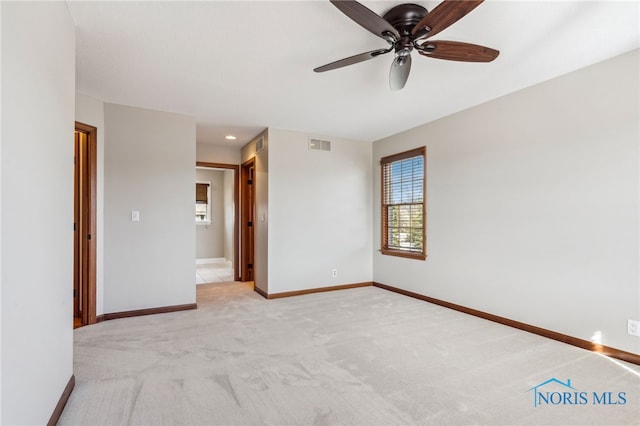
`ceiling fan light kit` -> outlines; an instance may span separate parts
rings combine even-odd
[[[323,72],[362,62],[393,51],[395,56],[390,69],[389,82],[391,90],[400,90],[405,86],[411,67],[411,52],[415,49],[421,55],[439,59],[468,62],[490,62],[499,55],[499,51],[483,46],[458,41],[425,41],[429,38],[449,27],[481,4],[485,0],[445,0],[430,12],[422,6],[410,3],[394,6],[381,17],[355,0],[329,0],[333,5],[354,21],[372,33],[388,42],[390,47],[386,49],[379,49],[355,55],[315,68],[314,72]]]

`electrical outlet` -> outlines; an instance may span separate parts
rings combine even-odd
[[[333,278],[337,278],[338,274],[338,270],[336,269],[332,269],[331,274]]]
[[[627,330],[628,334],[636,336],[640,336],[640,321],[633,320],[629,319],[627,323]]]

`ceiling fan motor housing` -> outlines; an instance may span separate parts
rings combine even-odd
[[[406,56],[410,54],[414,47],[414,42],[415,38],[411,33],[413,29],[428,13],[427,9],[420,5],[408,3],[395,6],[384,14],[383,18],[397,30],[401,37],[399,40],[395,40],[392,44],[397,56]]]
[[[400,34],[402,38],[411,36],[411,32],[413,29],[428,13],[427,9],[422,6],[415,4],[408,3],[398,5],[392,8],[383,15],[383,19],[390,23]]]

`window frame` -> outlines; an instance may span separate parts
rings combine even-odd
[[[206,226],[211,225],[211,181],[202,181],[198,180],[196,184],[207,184],[207,194],[206,213],[204,221],[198,221],[196,213],[194,220],[196,225],[204,225]],[[194,208],[199,203],[196,201]],[[200,204],[205,204],[204,202]]]
[[[381,210],[381,228],[380,251],[383,255],[388,255],[412,259],[425,260],[427,256],[426,245],[426,163],[426,146],[417,148],[380,158],[381,190],[380,192],[381,196],[380,202]],[[389,248],[388,243],[389,232],[388,231],[388,207],[395,204],[386,204],[385,189],[385,176],[384,169],[385,165],[419,156],[423,157],[422,207],[422,250],[419,252]],[[419,203],[410,203],[414,205]]]

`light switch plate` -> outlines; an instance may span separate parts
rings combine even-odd
[[[140,221],[140,212],[135,210],[131,211],[131,220],[132,222],[136,222]]]

